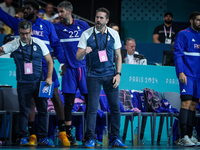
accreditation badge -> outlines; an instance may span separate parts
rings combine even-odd
[[[171,44],[171,41],[173,41],[169,38],[165,38],[165,44]]]
[[[100,62],[104,62],[108,61],[106,50],[100,50],[102,51],[98,51],[99,58]]]
[[[32,63],[24,63],[24,73],[27,74],[33,74],[33,70]]]

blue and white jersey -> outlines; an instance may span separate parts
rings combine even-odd
[[[12,53],[16,66],[17,77],[17,81],[23,83],[29,83],[38,82],[41,80],[42,74],[42,58],[48,54],[49,54],[49,51],[47,47],[42,40],[33,37],[31,41],[30,45],[28,45],[22,42],[17,38],[16,37],[13,41],[9,42],[2,46],[6,54],[8,53]],[[24,63],[27,62],[25,63],[30,63],[31,59],[30,61],[31,55],[32,47],[33,46],[32,64],[33,66],[33,74],[24,74]],[[22,51],[20,47],[20,41],[21,43],[24,55],[24,60],[23,59]],[[24,61],[25,60],[25,62]]]
[[[92,48],[92,52],[86,55],[86,62],[87,72],[87,76],[92,77],[103,77],[113,75],[115,74],[114,66],[113,63],[114,53],[113,51],[121,48],[121,43],[118,32],[108,27],[106,27],[104,34],[101,33],[95,29],[96,36],[98,45],[100,51],[105,49],[107,33],[108,33],[108,38],[106,50],[108,61],[104,62],[100,62],[97,48],[96,44],[93,29],[94,31],[94,27],[91,27],[82,34],[79,42],[78,47],[82,49],[86,49],[87,46]]]
[[[43,20],[39,18],[38,17],[34,23],[30,20],[29,20],[32,24],[32,37],[36,37],[40,39],[45,43],[49,50],[50,52],[51,50],[51,46],[54,50],[54,53],[60,63],[65,63],[66,60],[63,53],[63,49],[60,43],[54,27],[53,24],[46,20]],[[19,19],[11,16],[2,10],[1,6],[0,9],[0,20],[5,24],[11,28],[16,36],[19,36],[18,29],[18,23],[25,19]],[[43,60],[44,66],[46,66],[46,63],[44,59]]]
[[[176,37],[175,39],[174,50],[174,60],[176,68],[176,72],[178,79],[179,77],[179,73],[183,72],[185,75],[196,79],[200,79],[200,32],[198,32],[194,31],[191,27],[179,32]]]
[[[65,57],[67,58],[66,63],[66,67],[71,68],[75,68],[84,67],[86,66],[85,59],[81,61],[78,61],[76,58],[76,54],[78,49],[77,46],[81,36],[83,32],[89,28],[89,25],[84,21],[74,19],[73,24],[69,25],[69,26],[62,23],[61,22],[59,23],[54,24],[55,29],[60,40],[61,45],[63,46]]]

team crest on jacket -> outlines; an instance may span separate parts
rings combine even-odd
[[[43,30],[43,27],[41,23],[40,28],[40,30]]]
[[[37,48],[34,44],[33,49],[35,51],[37,51]]]
[[[108,35],[108,41],[110,41],[110,35]]]

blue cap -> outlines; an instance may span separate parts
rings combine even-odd
[[[42,9],[40,9],[38,13],[44,13],[46,12]]]

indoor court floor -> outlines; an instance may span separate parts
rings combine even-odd
[[[151,145],[150,141],[149,143],[145,143],[145,145],[143,146],[131,146],[131,144],[129,144],[125,143],[129,146],[125,149],[127,150],[131,150],[135,149],[140,150],[167,150],[182,149],[186,150],[195,149],[199,149],[200,147],[189,147],[175,146],[177,145],[171,146],[167,146],[167,143],[165,142],[161,143],[161,146],[156,146],[158,145],[152,146]],[[20,150],[29,150],[33,149],[40,150],[85,150],[84,146],[81,146],[81,143],[80,146],[66,147],[65,148],[61,147],[49,148],[40,146],[34,147],[27,147],[11,146],[2,146],[1,145],[0,150],[7,150],[11,149]],[[93,149],[96,149],[101,150],[101,149],[106,150],[117,149],[115,150],[119,149],[123,149],[121,148],[113,148],[110,146],[105,147],[101,146],[99,147]]]

